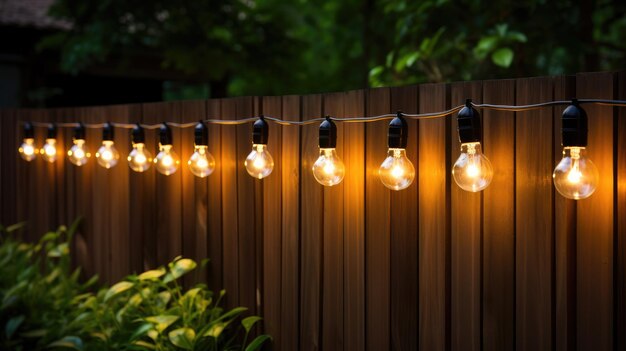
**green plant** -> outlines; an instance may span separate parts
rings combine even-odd
[[[78,224],[77,222],[69,228],[62,226],[57,231],[48,233],[36,244],[24,243],[19,237],[19,225],[0,229],[0,298],[2,302],[0,310],[0,322],[4,329],[0,341],[0,349],[33,350],[64,348],[83,350],[258,350],[271,338],[267,335],[260,335],[250,341],[249,337],[252,327],[262,319],[254,315],[240,319],[247,309],[243,307],[226,310],[219,306],[225,290],[215,296],[203,283],[185,291],[178,283],[178,279],[198,266],[193,260],[178,257],[165,267],[130,276],[109,288],[102,288],[96,292],[90,291],[96,283],[96,276],[82,285],[79,281],[80,270],[71,271],[69,244]]]

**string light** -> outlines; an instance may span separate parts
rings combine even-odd
[[[585,156],[587,143],[588,125],[587,113],[579,105],[578,101],[574,99],[571,105],[566,108],[562,115],[562,135],[563,157],[554,170],[553,175],[553,179],[555,187],[560,194],[566,198],[578,200],[587,198],[593,194],[597,187],[599,179],[599,174],[597,168],[592,161]]]
[[[487,157],[482,153],[481,146],[482,133],[480,116],[478,112],[472,107],[471,100],[468,99],[465,106],[459,112],[457,118],[458,125],[457,129],[461,146],[461,154],[453,166],[452,173],[456,184],[464,190],[472,192],[477,192],[483,190],[490,184],[493,177],[493,167]]]
[[[69,161],[73,164],[77,166],[81,166],[87,163],[88,159],[91,155],[88,151],[85,142],[85,136],[86,134],[84,124],[80,123],[74,130],[73,143],[74,145],[68,151],[68,155]]]
[[[50,163],[56,162],[57,156],[57,149],[56,145],[57,129],[54,124],[49,124],[48,128],[47,137],[44,145],[40,152],[44,160]]]
[[[166,123],[163,123],[160,128],[160,135],[159,152],[154,160],[158,172],[167,176],[174,174],[177,170],[180,163],[180,160],[177,154],[173,151],[172,140],[172,131]]]
[[[144,129],[137,123],[132,130],[132,149],[127,158],[129,165],[132,170],[136,172],[143,172],[149,169],[150,165],[152,161],[152,156],[150,152],[146,149],[145,144],[145,136]]]
[[[345,175],[345,165],[336,153],[337,129],[335,123],[331,120],[330,116],[326,116],[326,119],[320,124],[319,131],[319,156],[313,165],[312,169],[314,177],[319,183],[325,186],[333,186],[339,184],[343,179]]]
[[[252,150],[247,157],[244,163],[248,173],[255,178],[262,179],[270,175],[273,170],[274,164],[273,158],[267,149],[268,136],[269,126],[262,115],[258,120],[253,123],[253,145]]]
[[[96,153],[96,157],[99,165],[107,169],[114,167],[118,162],[120,156],[118,151],[114,146],[114,127],[108,122],[104,124],[103,131],[103,136],[102,145]]]
[[[195,135],[194,152],[188,161],[188,166],[191,172],[196,176],[202,178],[206,177],[213,173],[215,166],[215,159],[208,151],[208,130],[204,123],[201,120],[196,126],[194,131]]]
[[[31,123],[25,123],[23,129],[23,142],[18,149],[20,156],[25,160],[29,162],[35,159],[37,151],[34,144],[34,129]]]
[[[390,123],[388,133],[388,155],[382,163],[379,169],[380,178],[383,184],[389,189],[398,191],[406,188],[412,184],[415,176],[415,169],[413,165],[406,155],[406,151],[408,132],[408,124],[400,111]]]

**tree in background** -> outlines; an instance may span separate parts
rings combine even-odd
[[[527,0],[490,2],[475,0],[458,1],[436,0],[413,1],[407,0],[299,0],[288,2],[276,0],[146,1],[102,0],[94,3],[77,0],[57,0],[50,13],[73,24],[72,30],[58,33],[46,39],[41,47],[60,49],[63,69],[77,73],[93,65],[106,64],[114,57],[119,63],[136,52],[147,52],[158,57],[164,69],[172,69],[183,73],[193,82],[203,82],[209,85],[201,94],[215,97],[246,94],[267,95],[355,89],[367,86],[399,85],[412,83],[548,75],[623,68],[626,46],[622,37],[626,30],[626,3],[615,0],[584,0],[580,2],[560,0]]]

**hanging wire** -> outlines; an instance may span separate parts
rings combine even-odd
[[[546,107],[568,105],[573,102],[570,100],[560,100],[524,105],[517,105],[479,104],[471,103],[473,107],[488,110],[519,112],[533,110]],[[444,118],[461,110],[465,105],[460,105],[444,111],[438,112],[415,114],[407,114],[403,113],[404,118],[417,120]],[[397,114],[385,114],[375,116],[341,117],[343,118],[329,117],[334,121],[349,123],[363,123],[387,120],[394,118]],[[269,116],[264,116],[265,119],[277,124],[285,126],[302,126],[320,123],[326,118],[317,118],[301,121],[287,120]],[[214,119],[206,119],[201,122],[210,124],[225,125],[241,125],[253,122],[261,118],[256,116],[232,120]],[[622,100],[590,99],[578,99],[578,104],[593,104],[605,106],[609,106],[626,107],[626,101]],[[193,128],[198,122],[181,123],[171,122],[167,122],[167,125],[176,128]],[[55,126],[59,128],[74,128],[79,126],[79,122],[54,122]],[[116,128],[132,129],[136,124],[128,123],[110,122]],[[92,129],[104,128],[105,123],[83,123],[84,127]],[[150,130],[159,129],[162,124],[147,124],[139,123],[142,128]],[[35,127],[47,127],[52,123],[42,122],[36,122],[28,121]]]

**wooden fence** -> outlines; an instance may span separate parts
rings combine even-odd
[[[212,259],[206,270],[188,278],[187,282],[206,281],[212,289],[226,288],[229,306],[244,305],[265,318],[264,330],[274,336],[273,350],[606,350],[626,350],[626,109],[585,104],[589,117],[589,156],[599,168],[602,182],[591,198],[577,202],[563,199],[554,189],[550,173],[560,158],[560,107],[527,112],[482,111],[485,153],[492,161],[495,173],[492,184],[482,193],[465,193],[451,180],[451,166],[459,152],[455,118],[411,121],[408,154],[417,169],[416,181],[406,191],[388,191],[378,179],[377,170],[386,153],[387,122],[338,124],[338,152],[346,164],[347,174],[341,185],[325,189],[314,180],[310,167],[317,156],[317,125],[281,127],[271,122],[269,148],[277,166],[266,180],[255,180],[247,174],[242,162],[251,148],[251,126],[210,126],[209,150],[217,159],[217,172],[205,179],[195,178],[185,166],[169,178],[150,170],[144,174],[132,172],[123,161],[110,171],[97,166],[94,159],[78,169],[64,158],[53,164],[21,161],[16,151],[22,135],[18,121],[157,122],[168,121],[190,122],[209,117],[232,119],[260,114],[304,120],[328,114],[338,117],[376,115],[401,110],[408,112],[434,112],[462,104],[465,99],[496,104],[524,104],[575,97],[584,98],[626,99],[626,73],[587,73],[569,76],[422,85],[303,96],[255,97],[98,107],[0,111],[1,223],[28,221],[31,240],[48,230],[82,215],[84,222],[74,245],[76,258],[87,274],[98,274],[109,284],[129,273],[154,268],[179,255]],[[174,128],[174,146],[184,162],[192,153],[193,131]],[[117,129],[115,143],[123,156],[130,150],[130,133]],[[87,144],[93,152],[99,147],[101,130],[88,129]],[[61,129],[58,140],[63,147],[71,145],[71,130]],[[154,131],[147,131],[148,148],[155,151],[157,138]],[[38,144],[44,139],[44,129],[36,128]]]

